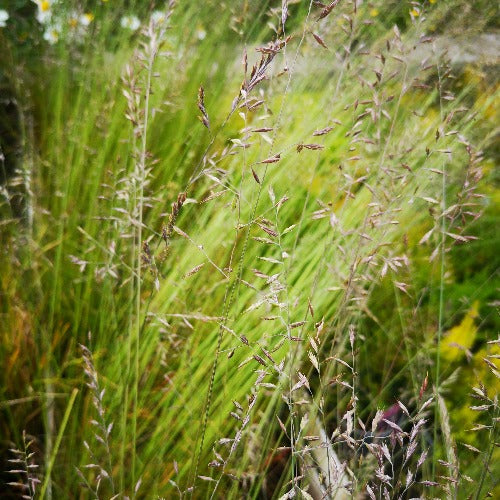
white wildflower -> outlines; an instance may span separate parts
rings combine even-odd
[[[121,27],[132,30],[133,31],[137,30],[140,26],[140,21],[138,17],[136,16],[130,15],[132,16],[126,16],[122,17],[120,24],[121,24]]]
[[[7,11],[2,9],[0,9],[0,28],[2,28],[6,26],[6,22],[9,18],[9,15]]]
[[[79,25],[87,27],[94,19],[94,14],[90,13],[85,13],[79,16]]]
[[[36,17],[39,23],[44,24],[48,24],[50,21],[52,16],[51,1],[47,0],[36,0],[35,2],[38,8]]]
[[[67,23],[71,31],[71,35],[76,37],[78,39],[82,38],[87,30],[88,26],[93,22],[94,18],[94,14],[90,13],[80,13],[76,11],[71,11],[67,19]]]
[[[161,25],[165,23],[166,19],[165,13],[157,10],[158,11],[154,11],[151,16],[151,19],[155,25]]]
[[[71,29],[76,29],[79,23],[79,16],[77,12],[73,11],[70,11],[68,17],[68,24]]]
[[[45,40],[51,44],[53,44],[57,43],[60,37],[60,30],[55,27],[50,27],[45,30],[43,37]]]
[[[203,28],[198,28],[196,34],[197,37],[200,41],[205,39],[207,33],[206,32]]]

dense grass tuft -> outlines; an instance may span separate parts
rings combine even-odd
[[[41,23],[35,19],[38,6],[13,1],[9,33],[0,28],[1,57],[0,94],[3,118],[0,283],[0,456],[6,495],[34,498],[408,498],[417,497],[464,498],[498,494],[498,354],[498,180],[497,176],[498,60],[482,49],[481,36],[498,36],[491,2],[413,2],[309,1],[164,2],[160,11],[148,2],[51,2],[52,18]]]

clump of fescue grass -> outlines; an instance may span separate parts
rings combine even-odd
[[[267,11],[270,29],[257,42],[235,47],[228,28],[246,25],[243,14],[223,8],[219,19],[211,19],[213,5],[175,10],[162,27],[149,24],[138,34],[113,38],[115,53],[103,54],[98,43],[89,41],[81,69],[61,46],[53,84],[38,105],[40,159],[36,176],[34,234],[29,242],[33,287],[23,294],[21,277],[17,280],[16,299],[34,317],[44,359],[29,381],[45,404],[46,457],[58,459],[47,495],[75,497],[80,488],[75,470],[96,469],[95,478],[84,478],[96,498],[118,495],[217,497],[302,496],[339,498],[367,494],[373,499],[421,494],[451,495],[468,490],[446,405],[447,367],[442,364],[440,344],[448,326],[446,294],[452,249],[472,239],[468,226],[485,207],[478,193],[482,175],[481,143],[472,120],[483,115],[485,106],[470,110],[464,105],[468,89],[454,93],[447,57],[434,53],[427,26],[446,17],[450,7],[417,2],[380,8],[377,14],[358,2],[309,3],[301,9],[286,1]],[[64,393],[83,381],[75,369],[76,345],[92,330],[94,355],[82,348],[89,395],[78,399],[60,450],[50,444],[59,423],[54,384]],[[397,307],[392,313],[370,307],[383,282],[389,282]],[[483,489],[494,449],[487,447],[484,472],[474,478]],[[476,391],[487,411],[499,412],[494,398]],[[199,23],[213,22],[203,42],[193,36]],[[485,425],[494,442],[498,415]],[[424,269],[428,277],[421,287],[415,269]],[[21,271],[13,265],[7,268],[9,279]],[[395,415],[379,408],[398,404]],[[102,28],[99,44],[112,36]],[[96,437],[102,446],[84,445]]]

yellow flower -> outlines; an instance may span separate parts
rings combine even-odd
[[[379,12],[379,10],[375,8],[374,8],[370,10],[370,16],[373,17],[374,17],[378,16]]]
[[[50,2],[47,0],[42,0],[39,5],[41,11],[43,12],[47,12],[50,8]]]
[[[436,3],[437,0],[430,0],[428,1],[432,4]]]
[[[415,8],[410,11],[410,15],[413,17],[418,17],[420,14],[419,10],[418,10]]]

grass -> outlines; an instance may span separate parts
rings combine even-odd
[[[24,144],[19,185],[29,217],[12,218],[7,201],[2,207],[1,316],[3,374],[0,384],[3,471],[10,468],[8,448],[19,448],[27,465],[26,430],[40,470],[41,488],[34,494],[28,466],[15,476],[31,498],[174,498],[268,498],[369,496],[373,498],[426,495],[460,498],[497,491],[494,443],[497,439],[498,399],[498,315],[494,289],[499,267],[493,242],[499,190],[494,178],[496,82],[488,83],[477,66],[450,67],[445,56],[435,57],[427,36],[466,30],[473,34],[490,29],[487,14],[471,17],[465,27],[455,13],[470,6],[457,2],[377,2],[365,6],[343,1],[320,21],[322,9],[307,2],[291,3],[284,27],[281,3],[223,5],[216,3],[177,5],[165,25],[147,27],[148,9],[139,2],[127,8],[144,19],[141,34],[116,30],[122,10],[99,5],[90,34],[81,43],[68,37],[31,55],[10,44],[11,72],[21,110]],[[453,327],[462,326],[460,342],[469,352],[447,343]],[[471,324],[463,321],[476,299],[480,304]],[[466,261],[473,251],[481,263]]]

